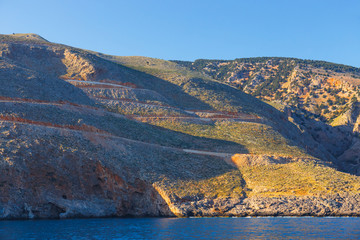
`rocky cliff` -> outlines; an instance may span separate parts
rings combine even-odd
[[[360,177],[340,170],[348,170],[348,162],[353,160],[359,144],[355,143],[349,148],[354,136],[344,137],[344,145],[336,156],[330,149],[331,140],[320,142],[309,129],[290,119],[288,114],[240,90],[218,81],[208,74],[192,70],[177,63],[143,57],[121,57],[105,55],[50,42],[35,34],[0,35],[0,193],[0,219],[129,216],[229,216],[266,215],[359,215]],[[354,131],[358,128],[357,107],[355,103],[338,122],[341,126],[345,124]],[[333,134],[348,133],[341,127]],[[321,136],[323,140],[331,139],[332,134]],[[264,81],[258,73],[255,81]],[[351,173],[356,173],[357,161]]]

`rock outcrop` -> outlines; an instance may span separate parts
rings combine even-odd
[[[293,196],[283,197],[255,197],[239,199],[227,198],[229,199],[208,199],[191,201],[184,203],[176,204],[176,214],[183,217],[190,216],[207,216],[212,217],[227,216],[231,217],[260,216],[315,216],[319,217],[328,216],[360,216],[360,206],[359,208],[360,195],[343,194],[343,195],[336,194],[332,195],[317,196],[309,196],[297,197]]]

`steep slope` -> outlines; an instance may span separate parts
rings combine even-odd
[[[213,77],[221,82],[225,82],[265,101],[270,103],[288,115],[288,119],[294,122],[310,133],[317,142],[322,145],[339,160],[338,164],[342,169],[358,174],[360,166],[357,162],[358,154],[349,154],[359,139],[354,121],[359,117],[359,112],[355,110],[360,96],[359,86],[360,82],[360,69],[354,67],[320,61],[316,61],[287,58],[249,58],[230,60],[197,60],[193,63],[189,62],[174,61],[192,70],[196,70]],[[350,113],[352,121],[348,118]],[[347,155],[346,160],[343,156]]]
[[[335,160],[331,154],[314,140],[312,136],[287,119],[286,114],[246,93],[195,71],[191,71],[173,62],[143,57],[116,57],[52,43],[32,34],[16,35],[0,35],[0,149],[1,158],[0,167],[0,218],[43,218],[105,216],[177,216],[312,215],[357,215],[359,210],[360,177],[337,171],[334,167]],[[282,201],[286,207],[274,209]]]

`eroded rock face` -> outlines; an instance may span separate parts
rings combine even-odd
[[[270,197],[229,198],[201,199],[201,200],[194,198],[187,201],[180,201],[170,204],[170,208],[176,216],[183,217],[195,216],[204,217],[235,216],[239,217],[250,216],[360,216],[360,205],[359,207],[360,198],[360,194],[332,194],[312,196],[292,196]]]
[[[96,160],[84,161],[71,156],[67,156],[66,161],[58,162],[56,166],[49,165],[46,160],[38,158],[39,162],[29,161],[24,163],[23,168],[9,166],[2,169],[0,178],[2,195],[0,209],[0,218],[10,219],[15,218],[54,218],[85,217],[126,216],[172,216],[165,202],[151,185],[135,176],[132,176],[131,170],[126,170],[121,173],[115,173]]]
[[[82,133],[65,130],[14,124],[3,122],[0,136],[1,144],[0,149],[2,158],[0,164],[0,219],[29,218],[54,218],[87,217],[130,216],[173,216],[165,202],[149,181],[140,176],[138,170],[129,164],[125,164],[124,155],[116,152],[110,158],[102,157],[106,152],[102,151],[98,142],[94,144],[85,139],[80,139]],[[126,150],[118,142],[117,150],[122,150],[126,156]],[[57,141],[63,142],[61,147],[57,146]],[[57,139],[52,140],[53,134],[58,135]],[[27,135],[32,132],[32,136]],[[85,136],[91,140],[88,135]]]

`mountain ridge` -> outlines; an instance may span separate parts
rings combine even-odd
[[[0,219],[27,218],[53,218],[119,216],[236,216],[259,215],[357,215],[360,190],[360,178],[347,172],[352,172],[340,164],[341,158],[336,159],[308,130],[304,129],[286,113],[245,92],[202,73],[168,61],[143,57],[117,57],[43,41],[0,35],[0,81],[3,86],[0,91],[0,151],[2,159],[0,163],[0,189],[3,195],[0,201]]]

